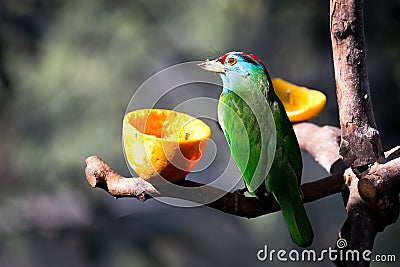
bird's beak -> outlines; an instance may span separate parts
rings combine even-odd
[[[208,60],[198,64],[198,68],[199,67],[207,71],[218,73],[225,73],[226,69],[226,68],[221,62],[216,59],[214,60],[208,61]]]

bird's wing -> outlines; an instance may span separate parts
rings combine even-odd
[[[289,119],[288,118],[285,110],[281,102],[277,96],[272,102],[270,106],[274,117],[275,124],[277,136],[277,146],[281,145],[284,153],[295,173],[298,179],[298,185],[301,181],[302,169],[302,159],[300,150],[295,133]]]
[[[224,132],[229,145],[232,156],[235,162],[242,174],[246,185],[250,193],[252,193],[258,188],[252,188],[251,184],[262,184],[266,176],[255,175],[261,152],[260,139],[261,134],[256,119],[252,114],[247,104],[233,93],[224,94],[220,99],[219,110],[219,121]]]

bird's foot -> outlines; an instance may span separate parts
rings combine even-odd
[[[236,190],[237,194],[242,195],[246,195],[244,194],[248,191],[247,188],[242,188],[244,189],[238,189]]]

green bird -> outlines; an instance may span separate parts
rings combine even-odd
[[[267,193],[272,194],[280,206],[292,239],[296,244],[302,247],[310,246],[313,239],[313,231],[302,202],[299,187],[301,182],[302,166],[302,159],[300,149],[292,126],[289,120],[282,103],[275,93],[270,77],[262,61],[252,54],[248,54],[244,52],[230,52],[216,59],[199,63],[199,67],[208,71],[220,74],[223,84],[223,90],[219,100],[218,111],[218,120],[227,140],[233,159],[241,172],[248,192],[262,201]]]

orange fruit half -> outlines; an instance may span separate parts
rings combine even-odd
[[[170,110],[158,109],[143,109],[130,112],[125,115],[123,121],[123,139],[125,156],[132,169],[142,178],[148,180],[152,178],[161,177],[169,181],[174,182],[184,178],[197,164],[206,148],[211,134],[211,130],[204,122],[189,115]]]
[[[272,81],[275,91],[275,92],[282,102],[285,108],[287,114],[291,122],[295,122],[306,121],[311,119],[315,117],[321,112],[324,107],[326,103],[326,96],[322,92],[315,90],[310,89],[290,83],[280,78],[273,78]]]

